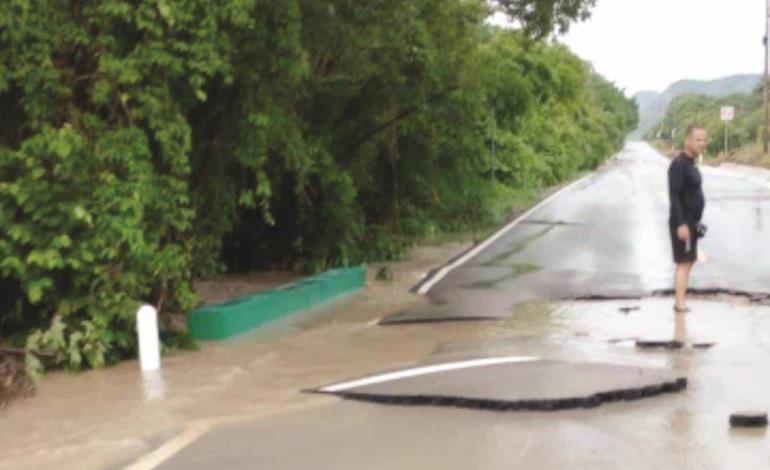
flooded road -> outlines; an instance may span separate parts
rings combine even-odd
[[[366,294],[340,304],[341,315],[308,318],[300,330],[286,329],[278,339],[259,338],[232,343],[207,344],[198,352],[165,359],[166,399],[145,402],[137,363],[127,363],[111,369],[72,376],[57,374],[46,379],[37,398],[17,403],[0,419],[2,468],[117,468],[177,437],[192,425],[207,423],[207,432],[159,468],[255,468],[255,462],[272,463],[258,468],[459,468],[652,468],[663,466],[678,468],[767,468],[770,441],[763,431],[729,429],[728,414],[743,409],[770,410],[770,375],[765,373],[770,352],[770,308],[748,304],[741,299],[693,300],[691,314],[675,316],[670,312],[670,299],[651,299],[638,302],[581,302],[552,305],[540,303],[526,304],[509,320],[497,322],[427,324],[385,327],[373,325],[379,311],[367,302],[379,289],[382,301],[394,285],[373,284]],[[639,402],[607,404],[597,409],[546,413],[508,413],[440,408],[386,406],[345,401],[332,397],[302,394],[300,390],[385,369],[441,361],[507,355],[532,355],[550,359],[603,362],[673,368],[689,378],[688,390],[676,395],[666,395]],[[681,350],[640,350],[633,341],[640,339],[678,339],[686,344]],[[716,342],[712,349],[698,350],[689,346],[697,342]],[[620,308],[640,306],[639,310],[623,313]]]
[[[439,345],[423,358],[424,363],[480,357],[527,355],[572,361],[603,362],[671,368],[689,378],[688,389],[676,395],[663,395],[640,401],[607,404],[595,409],[553,412],[499,412],[437,407],[390,406],[342,400],[323,400],[303,410],[259,420],[234,423],[216,428],[160,467],[164,469],[252,468],[375,469],[474,468],[496,469],[559,468],[623,469],[637,468],[723,469],[727,468],[764,469],[770,464],[770,437],[762,430],[730,429],[729,414],[742,409],[770,410],[770,374],[765,373],[770,355],[770,309],[733,300],[693,300],[691,314],[675,316],[670,311],[670,299],[654,299],[630,304],[626,302],[584,302],[563,304],[547,314],[537,305],[527,306],[510,320],[481,327],[466,323],[396,327],[403,334],[438,338]],[[680,350],[636,348],[636,338],[680,340],[685,344]],[[692,348],[698,342],[716,342],[709,350]],[[631,305],[642,307],[625,315],[619,308]]]
[[[408,293],[408,289],[432,267],[465,248],[465,244],[451,243],[436,247],[423,247],[414,251],[408,260],[392,264],[395,279],[392,283],[372,281],[365,291],[290,320],[270,325],[253,334],[226,342],[202,342],[200,351],[175,353],[163,358],[164,399],[147,401],[147,388],[136,361],[129,361],[108,369],[77,374],[51,373],[44,378],[35,397],[18,401],[0,413],[0,469],[76,468],[81,469],[119,468],[118,464],[130,462],[181,432],[191,423],[208,420],[217,422],[256,417],[335,400],[301,393],[305,389],[349,375],[363,374],[377,368],[407,365],[431,353],[439,342],[482,337],[489,325],[481,324],[452,326],[435,335],[426,336],[424,331],[375,326],[378,319],[399,309],[421,304],[425,300]]]
[[[197,468],[460,469],[655,468],[714,469],[732,468],[757,469],[770,467],[770,440],[763,430],[732,430],[728,425],[730,413],[743,410],[769,410],[770,308],[737,297],[715,296],[692,299],[690,314],[674,316],[669,297],[616,301],[550,301],[523,296],[516,306],[506,294],[519,295],[515,284],[489,285],[493,277],[462,281],[480,283],[463,306],[478,315],[501,305],[505,313],[493,321],[454,322],[380,326],[378,320],[399,311],[425,312],[436,307],[437,299],[408,294],[408,287],[470,245],[457,243],[416,249],[408,260],[393,264],[394,282],[371,281],[363,292],[231,342],[203,343],[200,351],[164,357],[163,375],[145,384],[136,361],[78,375],[54,373],[43,379],[37,398],[18,401],[0,415],[0,469],[115,469],[140,459],[138,468],[192,469]],[[552,413],[487,411],[433,407],[385,406],[305,393],[301,390],[402,367],[502,356],[534,356],[550,360],[612,363],[670,369],[688,378],[688,389],[639,401],[604,404],[599,408]],[[578,238],[571,259],[554,255],[569,242],[552,238],[561,232],[579,230],[580,218],[539,215],[504,246],[496,246],[475,268],[504,264],[511,278],[538,275],[546,287],[568,284],[594,286],[602,279],[612,279],[612,287],[640,289],[668,285],[671,268],[666,247],[651,239],[638,247],[629,241],[601,243],[602,239]],[[618,175],[597,175],[620,186],[634,180],[640,197],[627,219],[645,225],[636,237],[657,237],[657,225],[662,198],[647,181],[660,163],[651,156],[651,162],[619,162]],[[733,278],[726,266],[759,287],[768,264],[757,250],[751,267],[742,269],[754,247],[728,248],[740,251],[732,264],[718,264],[723,241],[717,228],[711,246],[703,245],[712,260],[694,268],[693,281],[704,282]],[[761,238],[766,214],[763,188],[753,188],[749,197],[722,186],[728,175],[709,191],[725,200],[713,203],[747,223],[752,212],[756,239]],[[682,343],[681,349],[637,348],[636,340],[668,341],[674,339]],[[555,265],[550,266],[530,255],[549,252],[549,239]],[[578,262],[595,270],[578,275],[568,266]],[[601,211],[595,206],[580,210],[588,216]],[[168,450],[163,460],[148,459]],[[702,343],[714,344],[709,348],[693,347]]]

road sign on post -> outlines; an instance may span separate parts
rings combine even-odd
[[[767,54],[770,54],[770,49],[768,46],[768,36],[770,36],[770,0],[766,1],[765,35],[763,40],[764,46],[764,67],[763,90],[763,104],[764,116],[763,139],[763,152],[766,157],[768,154],[768,141],[770,137],[769,134],[768,127],[770,124],[770,112],[768,109],[769,94],[768,85],[768,68],[770,61]]]
[[[724,153],[726,157],[728,154],[728,123],[734,119],[735,115],[735,108],[732,106],[723,106],[721,109],[721,119],[725,124],[725,148]]]

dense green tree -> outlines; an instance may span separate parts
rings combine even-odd
[[[307,271],[399,256],[416,238],[499,223],[517,196],[564,180],[579,171],[594,168],[621,145],[623,136],[635,126],[636,106],[564,47],[535,40],[586,16],[593,1],[499,2],[523,30],[500,30],[485,24],[489,5],[481,0],[382,0],[370,1],[232,0],[218,3],[202,0],[8,0],[0,3],[0,256],[0,335],[35,352],[51,352],[54,366],[99,366],[135,354],[134,311],[142,301],[157,305],[162,313],[186,311],[197,304],[191,281],[220,272],[279,267]]]
[[[706,128],[710,137],[706,152],[709,156],[716,156],[724,153],[724,135],[727,130],[729,137],[730,147],[733,151],[740,148],[761,143],[763,122],[762,104],[763,104],[762,88],[760,87],[749,94],[736,94],[725,97],[718,98],[701,95],[683,95],[672,101],[667,108],[663,120],[644,137],[649,140],[659,140],[671,146],[681,146],[686,128],[692,124],[698,124]],[[721,121],[720,109],[724,106],[733,106],[735,110],[735,120],[728,123]]]
[[[595,6],[596,0],[493,0],[493,4],[510,17],[513,21],[522,25],[524,30],[536,37],[541,38],[557,30],[562,33],[566,32],[573,22],[589,19],[591,10]]]

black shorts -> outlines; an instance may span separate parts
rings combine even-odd
[[[674,263],[693,262],[697,261],[698,243],[696,228],[695,224],[688,223],[690,234],[689,242],[679,240],[676,227],[670,225],[670,232]]]

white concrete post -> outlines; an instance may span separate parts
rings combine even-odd
[[[138,310],[136,319],[139,348],[139,355],[141,370],[146,371],[151,371],[160,369],[160,345],[157,318],[157,312],[155,308],[149,305],[144,305]]]

